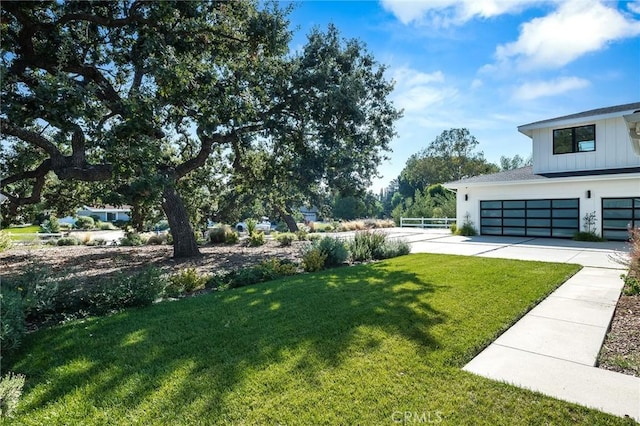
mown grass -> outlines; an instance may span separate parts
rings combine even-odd
[[[534,424],[624,424],[624,420],[476,376],[459,368],[538,301],[578,270],[578,266],[482,258],[422,254],[406,256],[378,263],[296,276],[268,283],[124,312],[113,316],[72,323],[29,335],[20,354],[2,365],[4,369],[26,374],[28,382],[16,424],[332,424],[395,424],[409,413],[415,413],[414,419],[441,420],[441,424],[463,425]]]
[[[28,235],[24,234],[34,234],[40,232],[40,226],[36,225],[30,225],[32,226],[10,227],[2,230],[5,232],[11,234],[11,240],[16,241],[34,241],[38,240],[38,236]]]

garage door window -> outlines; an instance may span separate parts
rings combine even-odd
[[[626,240],[629,238],[628,227],[640,227],[640,198],[606,198],[602,200],[602,234],[605,239],[614,240]]]
[[[542,200],[505,200],[499,201],[493,200],[481,201],[481,234],[488,235],[571,238],[579,230],[579,199],[544,199]]]

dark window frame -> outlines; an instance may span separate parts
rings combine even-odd
[[[566,128],[554,129],[552,133],[553,155],[558,155],[579,153],[586,152],[596,152],[596,124],[589,124],[591,125],[586,125],[571,127]],[[581,150],[579,143],[584,141],[577,141],[577,129],[581,128],[593,128],[593,149],[589,150]],[[556,138],[557,132],[566,131],[571,129],[571,151],[562,152],[558,152],[558,150]]]

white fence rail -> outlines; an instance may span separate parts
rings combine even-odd
[[[433,228],[448,229],[452,224],[456,224],[456,218],[407,218],[401,217],[400,223],[400,227],[410,227],[429,228]]]
[[[8,232],[7,235],[21,239],[33,239],[40,238],[44,239],[49,238],[60,238],[68,235],[68,232],[62,233],[64,232],[56,233],[12,233]]]

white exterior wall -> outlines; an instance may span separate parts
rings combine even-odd
[[[640,157],[634,153],[624,118],[618,117],[599,120],[589,120],[559,125],[554,127],[535,129],[531,130],[533,142],[533,170],[534,174],[573,171],[596,170],[632,167],[640,167]],[[553,130],[595,124],[596,132],[596,140],[595,151],[553,155]]]
[[[636,173],[613,178],[605,177],[573,178],[557,178],[544,180],[534,183],[508,183],[480,186],[458,187],[457,192],[457,223],[459,228],[465,222],[465,214],[469,213],[473,225],[480,233],[480,201],[495,200],[514,200],[576,198],[580,198],[580,230],[584,229],[583,217],[587,213],[595,211],[597,220],[596,225],[597,233],[601,235],[602,223],[602,198],[631,197],[640,197],[640,174]],[[591,198],[587,198],[587,190],[591,190]],[[469,197],[465,202],[465,195]]]

